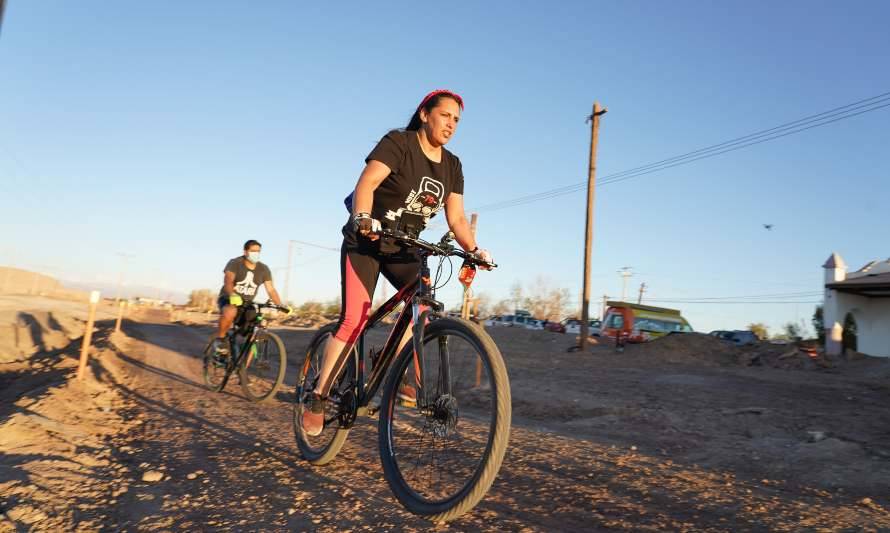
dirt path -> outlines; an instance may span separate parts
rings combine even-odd
[[[206,339],[206,330],[162,323],[160,315],[126,329],[130,339],[120,345],[121,372],[109,377],[127,400],[144,422],[117,444],[117,458],[132,470],[130,488],[108,512],[106,524],[112,530],[140,530],[173,529],[371,531],[390,529],[519,530],[561,531],[615,529],[636,530],[779,530],[859,528],[890,528],[890,516],[880,505],[851,496],[793,485],[779,479],[743,479],[728,471],[702,468],[636,449],[513,426],[511,446],[500,475],[487,498],[474,511],[448,526],[434,526],[403,511],[389,492],[380,467],[376,443],[376,422],[360,420],[335,463],[318,469],[300,460],[294,444],[289,406],[280,398],[262,406],[244,401],[236,384],[230,384],[224,394],[213,394],[202,388],[199,354]],[[312,332],[285,332],[288,347],[304,347]],[[143,471],[162,471],[165,480],[153,483],[140,481]]]

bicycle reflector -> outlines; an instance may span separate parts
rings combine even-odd
[[[459,272],[459,280],[465,287],[469,287],[472,283],[476,273],[476,265],[465,260],[462,265]]]

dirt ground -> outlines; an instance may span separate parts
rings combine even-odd
[[[300,459],[294,444],[289,401],[298,359],[313,332],[309,329],[279,328],[291,356],[286,390],[266,405],[248,403],[235,382],[219,395],[203,389],[198,356],[210,330],[206,325],[171,323],[165,312],[140,312],[124,322],[123,335],[113,335],[112,308],[100,315],[90,372],[84,383],[73,380],[83,324],[83,305],[38,298],[0,296],[0,508],[0,531],[295,530],[341,531],[420,530],[488,531],[667,530],[707,531],[890,530],[890,361],[871,358],[830,361],[793,353],[787,345],[738,349],[704,336],[678,336],[616,352],[611,346],[596,346],[588,353],[567,353],[571,337],[548,332],[489,328],[502,351],[510,373],[514,415],[510,446],[498,479],[485,499],[472,512],[446,525],[433,525],[405,512],[391,495],[382,474],[376,442],[376,421],[360,420],[339,457],[327,467],[312,467]]]

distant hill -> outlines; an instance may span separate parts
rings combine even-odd
[[[120,290],[120,297],[127,298],[143,297],[164,300],[177,304],[185,304],[188,300],[188,295],[177,291],[148,286],[134,285],[124,285]],[[103,282],[89,283],[70,281],[67,280],[63,282],[66,287],[86,291],[99,290],[104,298],[115,298],[117,295],[117,287],[116,283],[101,283]]]
[[[0,294],[24,294],[39,295],[78,300],[88,298],[88,292],[64,286],[60,281],[50,276],[12,267],[0,266]]]
[[[90,291],[96,290],[100,291],[103,298],[115,298],[118,294],[117,283],[108,283],[98,282],[90,283],[65,280],[61,281],[51,276],[12,267],[0,266],[0,294],[28,294],[41,295],[69,299],[87,299]],[[121,287],[120,296],[126,298],[144,297],[164,300],[179,304],[185,304],[188,300],[188,295],[179,291],[147,286],[126,285]]]

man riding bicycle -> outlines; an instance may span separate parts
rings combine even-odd
[[[269,297],[276,305],[283,306],[279,296],[273,284],[271,272],[267,265],[259,261],[261,245],[258,241],[250,239],[244,243],[243,254],[228,261],[224,269],[224,282],[218,297],[218,306],[220,310],[220,316],[218,334],[213,343],[213,349],[218,359],[225,359],[229,354],[229,349],[225,337],[237,317],[239,307],[253,301],[260,285],[264,286]]]

